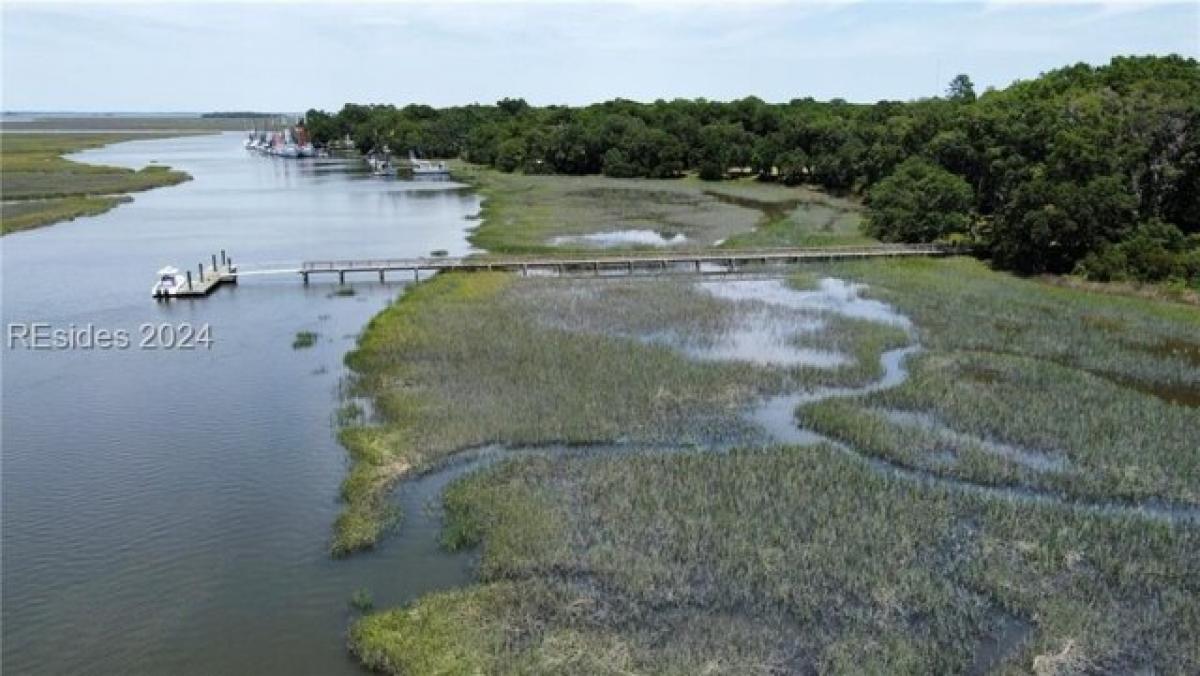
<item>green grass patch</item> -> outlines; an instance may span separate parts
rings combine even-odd
[[[386,528],[386,489],[398,477],[473,445],[628,441],[694,452],[521,456],[464,477],[446,490],[443,541],[449,549],[480,548],[478,584],[365,617],[351,628],[350,649],[370,667],[393,673],[741,673],[820,672],[923,673],[1065,671],[1190,673],[1199,670],[1200,528],[1119,508],[1106,512],[1073,509],[1074,500],[1193,508],[1200,503],[1200,468],[1195,450],[1200,410],[1185,397],[1200,383],[1200,313],[1189,307],[1059,288],[990,271],[972,259],[939,259],[813,266],[794,285],[810,289],[822,273],[857,280],[912,319],[924,350],[910,362],[911,380],[893,389],[801,407],[798,419],[844,444],[765,448],[743,443],[746,407],[766,394],[867,382],[879,376],[879,353],[910,342],[912,335],[895,327],[836,315],[791,340],[855,357],[842,367],[821,369],[704,361],[686,356],[762,312],[754,303],[718,301],[682,279],[524,279],[501,275],[443,275],[421,285],[373,320],[348,361],[385,423],[343,430],[354,463],[342,491],[348,503],[334,541],[365,547]],[[1010,492],[1011,500],[897,476],[869,464],[873,456],[923,473]],[[694,453],[723,439],[742,450]],[[1045,503],[1023,500],[1020,490],[1051,496]]]
[[[76,218],[101,214],[125,202],[132,201],[128,196],[102,196],[97,197],[77,196],[65,198],[30,200],[0,203],[0,235],[71,220]]]
[[[354,591],[351,596],[349,602],[350,607],[360,612],[369,612],[374,606],[374,602],[373,597],[369,590],[364,588],[359,588]]]
[[[655,232],[669,239],[681,235],[687,239],[671,248],[703,248],[721,243],[730,248],[843,245],[874,242],[860,234],[861,205],[852,200],[835,197],[810,188],[795,188],[745,179],[711,184],[691,178],[677,180],[619,179],[596,176],[531,175],[508,173],[460,163],[455,165],[455,177],[472,184],[484,198],[480,225],[469,238],[475,246],[496,253],[595,251],[597,246],[570,239],[583,235],[634,230]],[[626,244],[614,248],[656,250],[654,245]]]
[[[747,314],[765,311],[755,304],[724,301],[676,279],[540,279],[481,273],[440,275],[411,289],[396,303],[371,320],[347,362],[355,374],[354,394],[370,397],[381,423],[378,427],[348,427],[342,436],[355,462],[342,492],[350,512],[360,516],[374,513],[391,478],[427,467],[464,448],[493,443],[512,445],[609,443],[616,441],[699,444],[741,438],[753,431],[742,415],[748,403],[790,387],[863,383],[879,375],[879,352],[907,343],[908,335],[896,327],[834,316],[820,330],[797,332],[793,339],[802,347],[840,351],[856,358],[838,368],[792,367],[780,369],[747,362],[705,361],[689,358],[687,349],[708,346]],[[335,550],[341,552],[370,543],[362,521],[352,519],[359,537],[342,537],[342,527],[335,528]]]
[[[109,136],[116,132],[136,133],[136,138],[149,138],[168,133],[175,135],[181,134],[212,133],[223,131],[244,131],[255,125],[262,126],[264,121],[260,118],[179,116],[139,116],[126,117],[115,115],[56,117],[51,114],[30,120],[6,121],[2,124],[5,130],[23,132],[76,130],[82,132],[106,132]]]
[[[319,334],[311,331],[300,331],[296,333],[292,346],[293,350],[310,348],[316,344]]]
[[[145,134],[13,134],[0,134],[0,169],[3,173],[3,208],[0,212],[0,231],[4,234],[104,212],[129,199],[122,194],[179,183],[191,179],[188,174],[162,166],[148,166],[139,170],[117,167],[85,164],[66,159],[61,155],[117,142],[157,137]]]
[[[1190,638],[1200,626],[1195,613],[1198,531],[1129,520],[1082,516],[1054,508],[985,501],[884,477],[857,460],[825,446],[713,455],[675,455],[559,460],[533,458],[510,462],[463,481],[449,493],[448,533],[470,531],[482,544],[485,563],[478,586],[429,596],[408,607],[370,616],[351,629],[350,646],[369,666],[393,673],[422,673],[436,664],[449,673],[697,673],[707,668],[723,673],[769,673],[781,671],[932,673],[965,672],[980,664],[1013,672],[1047,665],[1065,649],[1084,667],[1101,670],[1193,671],[1200,657]],[[520,526],[532,507],[512,508],[530,494],[558,506],[552,531],[540,531],[535,547]],[[990,657],[998,636],[1015,630],[1019,639]]]

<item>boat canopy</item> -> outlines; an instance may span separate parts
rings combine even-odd
[[[161,277],[174,276],[179,274],[179,270],[173,266],[166,266],[158,271],[158,275]]]

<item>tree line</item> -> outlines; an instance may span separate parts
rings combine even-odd
[[[943,96],[906,102],[853,103],[802,98],[776,105],[751,96],[737,101],[678,100],[643,103],[619,99],[582,107],[532,106],[521,99],[446,108],[347,104],[337,113],[309,110],[304,120],[314,141],[321,143],[348,137],[361,152],[385,145],[435,157],[458,157],[505,171],[670,179],[692,171],[708,181],[749,174],[765,181],[814,184],[831,191],[861,194],[868,204],[867,233],[886,241],[960,241],[976,245],[1001,267],[1029,273],[1077,271],[1097,280],[1182,280],[1200,284],[1200,65],[1193,59],[1175,56],[1117,57],[1099,68],[1080,63],[977,95],[968,75],[958,75]]]

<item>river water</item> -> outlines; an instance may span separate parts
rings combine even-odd
[[[346,456],[332,434],[343,356],[369,318],[402,292],[403,282],[352,281],[355,296],[334,295],[326,282],[304,287],[292,276],[248,278],[203,300],[156,303],[148,296],[154,272],[166,263],[188,268],[223,248],[239,263],[291,263],[327,257],[406,257],[441,249],[460,255],[479,200],[461,185],[372,178],[353,161],[333,159],[292,161],[255,156],[242,150],[240,133],[121,143],[80,154],[81,160],[135,167],[155,161],[190,172],[196,180],[143,193],[107,214],[0,238],[5,343],[2,354],[3,666],[7,673],[302,674],[363,673],[345,651],[343,633],[352,617],[347,601],[357,587],[370,589],[377,606],[389,606],[469,580],[471,562],[437,552],[432,532],[437,522],[421,517],[422,491],[400,491],[410,537],[387,538],[378,550],[335,561],[326,552]],[[211,349],[35,350],[8,345],[9,324],[47,321],[53,328],[128,330],[136,342],[141,324],[211,326]],[[293,350],[292,339],[302,329],[320,335],[313,348]]]

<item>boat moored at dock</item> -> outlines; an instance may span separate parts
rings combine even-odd
[[[419,159],[416,157],[414,152],[410,150],[409,157],[409,170],[414,178],[447,177],[450,175],[450,170],[448,165],[444,162]]]
[[[158,271],[158,279],[152,287],[151,292],[152,297],[158,300],[168,300],[172,298],[193,297],[204,297],[222,284],[237,284],[237,268],[222,249],[219,262],[216,254],[212,255],[211,265],[206,267],[204,263],[198,264],[195,277],[191,270],[181,272],[177,267],[167,265]]]

